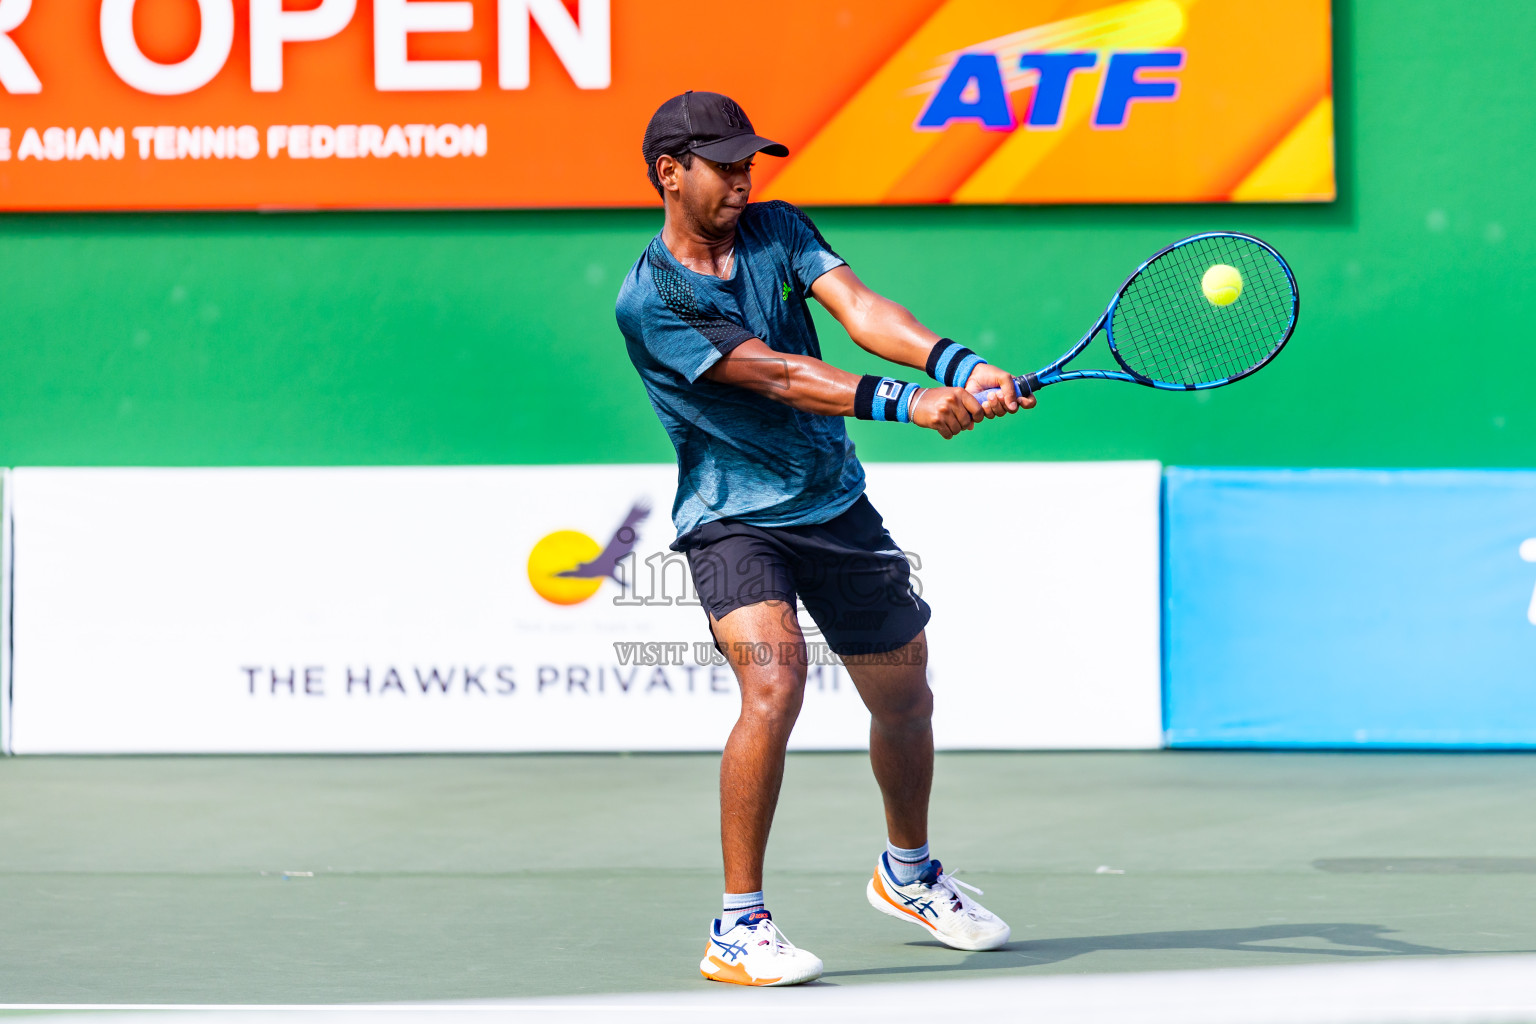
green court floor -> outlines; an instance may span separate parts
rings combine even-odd
[[[0,1003],[274,1003],[430,1000],[697,988],[704,927],[720,893],[713,756],[632,756],[257,758],[14,758],[0,761]],[[941,755],[934,814],[934,849],[1014,925],[1014,941],[995,954],[947,951],[865,905],[863,883],[883,840],[878,797],[862,755],[793,755],[770,853],[769,903],[788,936],[825,959],[828,984],[1280,964],[1536,950],[1536,757],[1492,754],[1115,753]]]

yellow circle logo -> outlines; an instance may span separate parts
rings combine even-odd
[[[559,605],[575,605],[587,600],[597,592],[605,576],[577,577],[560,575],[596,558],[601,553],[601,547],[594,539],[578,531],[562,530],[549,534],[536,543],[530,553],[527,566],[529,580],[535,592],[549,602]]]

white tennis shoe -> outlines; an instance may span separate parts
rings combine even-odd
[[[890,872],[886,856],[882,852],[867,888],[867,898],[874,908],[890,916],[922,927],[947,946],[960,950],[980,951],[997,949],[1009,940],[1011,930],[1007,924],[960,890],[965,889],[980,895],[982,891],[944,873],[938,860],[932,861],[923,879],[906,886],[898,884]]]
[[[746,917],[722,933],[720,920],[712,921],[707,949],[699,967],[705,979],[748,986],[788,986],[814,981],[822,975],[823,963],[818,957],[797,947],[776,927],[767,911],[760,911]]]

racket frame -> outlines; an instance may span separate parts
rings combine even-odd
[[[1275,358],[1290,339],[1299,316],[1299,290],[1289,265],[1272,246],[1257,237],[1239,232],[1215,231],[1202,233],[1179,240],[1165,247],[1141,263],[1118,288],[1105,311],[1090,329],[1063,355],[1041,370],[1013,378],[1020,394],[1023,398],[1050,384],[1079,379],[1104,379],[1124,381],[1161,390],[1180,391],[1206,390],[1232,383],[1256,372]],[[1283,336],[1264,359],[1240,373],[1213,381],[1190,384],[1181,384],[1155,380],[1133,371],[1121,356],[1113,336],[1113,315],[1126,290],[1153,262],[1175,249],[1207,238],[1237,238],[1256,243],[1270,254],[1285,272],[1290,287],[1292,299],[1290,317]],[[1081,353],[1101,330],[1105,333],[1107,345],[1122,370],[1063,370],[1064,366]]]

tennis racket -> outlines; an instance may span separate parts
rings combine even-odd
[[[1299,297],[1293,273],[1279,253],[1258,238],[1233,232],[1210,232],[1177,241],[1148,259],[1123,283],[1093,327],[1066,353],[1042,370],[1013,378],[1020,397],[1026,397],[1046,386],[1065,381],[1084,379],[1121,380],[1163,390],[1193,391],[1223,386],[1251,375],[1274,359],[1292,335],[1299,311]],[[1120,369],[1064,370],[1101,330]],[[974,396],[982,403],[1001,392],[993,387]]]

